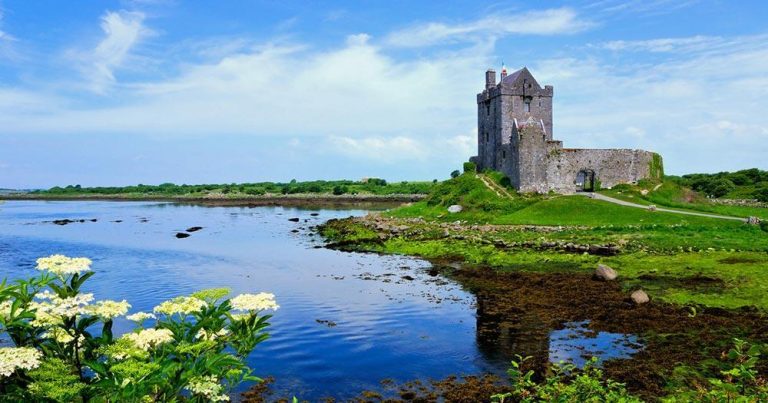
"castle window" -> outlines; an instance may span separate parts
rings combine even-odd
[[[485,132],[485,141],[488,142],[489,142],[489,136],[488,132]]]
[[[530,102],[529,100],[525,100],[524,107],[524,111],[526,112],[530,112]]]
[[[486,105],[486,114],[489,115],[490,115],[490,103],[491,102],[487,101],[485,107]]]
[[[505,159],[506,157],[506,152],[504,149],[502,152],[502,158]]]

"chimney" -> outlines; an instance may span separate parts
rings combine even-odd
[[[504,63],[502,62],[501,78],[502,82],[507,76],[507,69]]]
[[[486,84],[484,88],[489,89],[495,86],[496,84],[496,74],[495,70],[489,68],[486,72]]]

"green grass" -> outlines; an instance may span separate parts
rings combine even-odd
[[[653,190],[655,185],[651,183],[637,186],[622,185],[614,189],[601,191],[601,193],[623,200],[646,205],[652,204],[665,207],[739,217],[757,216],[768,220],[768,208],[741,206],[731,206],[712,203],[710,200],[691,190],[672,182],[664,182],[657,190]],[[641,190],[648,190],[647,195],[642,195]]]
[[[353,249],[445,259],[490,266],[503,271],[569,271],[589,273],[601,262],[619,270],[622,283],[626,288],[643,287],[652,297],[674,303],[734,308],[749,305],[768,310],[768,232],[759,227],[736,221],[658,212],[623,206],[579,196],[552,196],[512,194],[513,198],[499,197],[472,174],[465,174],[437,185],[424,201],[383,213],[400,225],[406,225],[410,230],[381,242],[377,232],[356,221],[339,221],[322,229],[325,236],[337,241],[351,241]],[[662,205],[661,200],[676,207],[674,200],[688,200],[686,207],[694,206],[701,211],[742,216],[750,209],[705,205],[701,198],[674,184],[665,184],[647,197],[642,197],[638,187],[624,186],[623,190],[606,191],[610,195],[642,203]],[[609,257],[570,253],[542,247],[552,242],[595,245],[620,245],[622,253]],[[497,224],[491,231],[481,231],[469,225],[444,226],[457,221],[468,224]],[[533,231],[518,225],[563,226],[562,230]],[[447,213],[447,207],[453,204],[463,205],[464,211],[453,214]],[[412,217],[422,217],[425,221],[413,222]]]
[[[641,224],[708,224],[723,221],[709,218],[650,211],[618,205],[581,196],[547,196],[528,194],[521,194],[510,191],[512,198],[499,197],[472,174],[464,174],[456,178],[443,182],[436,186],[426,199],[410,206],[391,211],[390,216],[399,218],[418,217],[440,221],[466,221],[472,223],[548,225],[602,225],[615,224],[620,225]],[[447,207],[455,204],[461,205],[464,210],[459,213],[447,213]],[[493,180],[498,179],[489,174]]]

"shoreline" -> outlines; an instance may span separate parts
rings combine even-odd
[[[212,206],[344,206],[380,204],[397,204],[414,202],[424,199],[427,195],[415,194],[375,195],[343,195],[337,196],[324,194],[320,195],[313,195],[307,194],[284,196],[262,196],[223,198],[215,197],[163,196],[149,196],[135,197],[116,195],[51,196],[47,195],[25,194],[27,195],[0,195],[0,201],[104,201],[127,202],[162,202],[185,203]]]

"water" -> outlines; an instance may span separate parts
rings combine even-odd
[[[331,218],[366,214],[363,210],[316,210],[274,207],[213,207],[147,202],[66,202],[10,201],[0,205],[0,277],[25,278],[35,274],[34,259],[56,253],[91,257],[95,273],[84,290],[95,294],[96,298],[127,299],[133,306],[130,312],[147,311],[164,300],[205,288],[230,287],[234,293],[273,291],[281,307],[272,319],[271,338],[258,346],[248,361],[258,376],[274,376],[277,395],[296,395],[311,401],[327,396],[342,398],[353,396],[365,389],[378,389],[382,379],[401,381],[443,377],[454,374],[503,373],[511,356],[502,353],[490,342],[478,336],[475,297],[448,279],[428,274],[429,263],[414,258],[340,252],[319,248],[323,243],[308,228]],[[187,238],[177,239],[174,234],[194,226],[204,227]],[[130,330],[131,323],[118,319],[115,324],[116,334]],[[558,336],[550,336],[550,355],[558,353]],[[58,219],[87,220],[61,226],[49,222]]]

